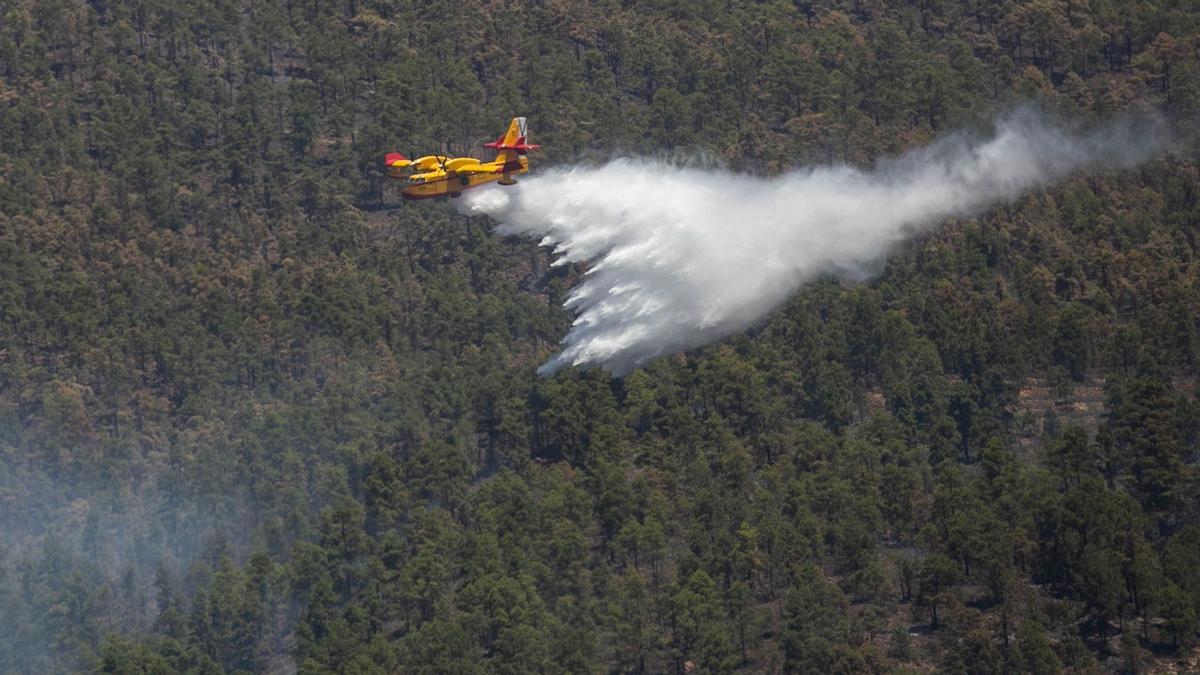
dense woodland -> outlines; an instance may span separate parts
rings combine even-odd
[[[0,672],[644,673],[1085,672],[1197,669],[1200,602],[1200,408],[1193,389],[1200,360],[1200,168],[1192,158],[1200,103],[1200,10],[1189,0],[883,0],[536,2],[184,0],[0,0]],[[600,370],[535,376],[573,318],[559,304],[583,268],[553,268],[534,242],[502,239],[445,203],[404,205],[380,169],[383,152],[478,147],[516,114],[527,114],[541,167],[627,154],[705,156],[754,174],[837,161],[863,166],[1023,104],[1084,125],[1129,111],[1160,110],[1176,127],[1177,151],[1133,171],[1084,173],[904,246],[870,283],[818,282],[751,332],[614,379]],[[1104,379],[1105,415],[1094,424],[1073,425],[1068,406],[1034,414],[1017,397],[1031,377],[1061,393]]]

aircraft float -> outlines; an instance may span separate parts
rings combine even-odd
[[[414,200],[441,197],[459,197],[463,191],[494,182],[504,185],[516,184],[513,176],[527,172],[529,165],[528,152],[541,146],[527,144],[526,117],[514,117],[503,137],[484,146],[498,151],[494,160],[487,162],[471,157],[451,157],[440,155],[431,155],[410,159],[399,153],[390,153],[384,158],[388,176],[405,183],[400,192],[405,199]]]

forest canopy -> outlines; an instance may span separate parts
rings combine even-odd
[[[966,672],[1134,671],[1194,665],[1200,607],[1196,370],[1200,354],[1199,169],[1192,158],[1200,101],[1200,12],[1186,0],[816,1],[724,3],[703,0],[533,3],[15,0],[0,6],[0,671],[51,672]],[[1179,151],[1129,171],[1087,171],[904,245],[869,283],[820,279],[751,331],[614,378],[593,370],[535,376],[573,320],[560,304],[583,271],[442,204],[405,207],[381,170],[382,153],[477,149],[514,115],[528,115],[541,167],[631,155],[701,157],[762,176],[831,162],[863,167],[1025,104],[1085,125],[1125,113],[1159,111],[1175,125]]]

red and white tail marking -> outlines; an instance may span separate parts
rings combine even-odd
[[[530,150],[536,149],[540,146],[527,143],[527,129],[525,117],[514,117],[505,135],[493,142],[485,144],[485,147],[500,150],[502,155],[507,151],[514,151],[519,155],[524,155]]]

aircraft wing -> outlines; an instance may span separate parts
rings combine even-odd
[[[497,165],[491,165],[477,164],[475,165],[471,165],[459,167],[456,169],[456,173],[463,174],[500,173],[502,173],[501,167]]]
[[[416,159],[411,162],[418,171],[430,171],[443,168],[449,158],[437,155],[428,155]]]

